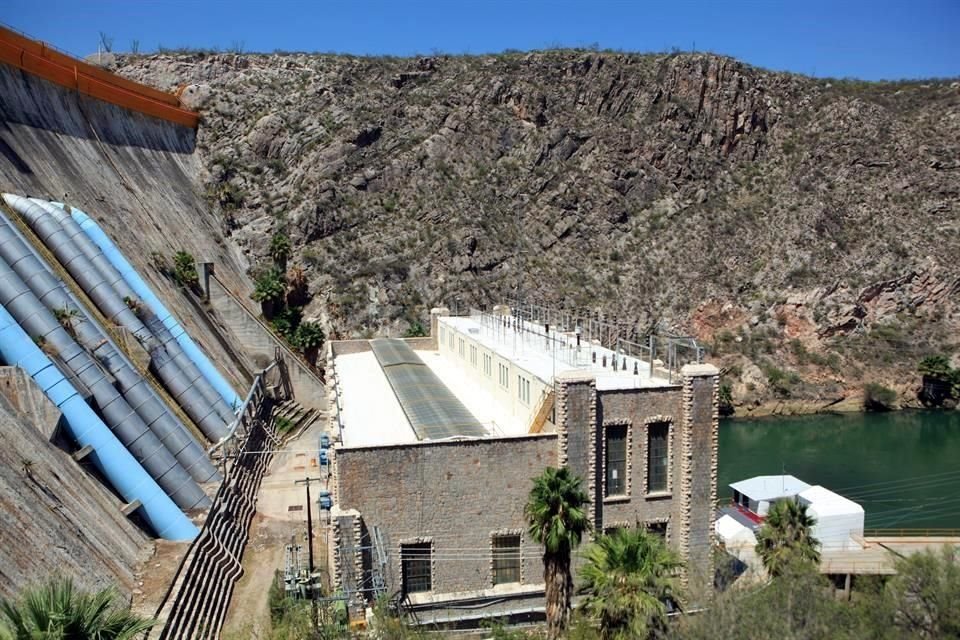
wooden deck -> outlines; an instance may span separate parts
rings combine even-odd
[[[821,549],[820,572],[824,574],[878,575],[891,575],[895,573],[895,562],[898,557],[906,557],[925,550],[938,551],[945,546],[960,546],[960,536],[947,535],[911,536],[891,536],[871,536],[855,539],[858,546],[845,549],[833,548]],[[749,568],[745,576],[749,578],[762,579],[766,577],[762,565],[752,546],[746,545],[741,547],[727,548],[729,552],[746,564]]]

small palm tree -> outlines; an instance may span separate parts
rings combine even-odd
[[[571,474],[567,468],[548,467],[535,479],[525,510],[529,525],[529,533],[532,539],[543,545],[546,611],[549,638],[554,639],[558,638],[569,622],[571,606],[572,580],[570,564],[571,550],[580,544],[583,534],[591,528],[584,508],[589,502],[588,495],[581,489],[581,479]]]
[[[288,237],[284,232],[280,231],[272,235],[270,246],[270,254],[276,264],[281,270],[285,269],[286,264],[291,252],[291,245]]]
[[[654,629],[663,628],[666,618],[666,600],[676,596],[676,572],[682,565],[677,554],[666,546],[661,537],[648,533],[644,528],[632,529],[618,529],[613,534],[600,536],[588,549],[585,555],[586,562],[579,573],[582,581],[580,589],[585,595],[582,610],[599,623],[601,639],[647,638]]]
[[[269,319],[273,317],[276,311],[283,308],[283,304],[286,293],[286,282],[281,271],[274,267],[261,272],[255,279],[255,288],[250,297],[261,304],[263,315]]]
[[[294,334],[293,342],[304,354],[309,363],[316,366],[317,355],[325,340],[325,336],[319,323],[308,321],[300,323]]]
[[[64,306],[53,310],[53,314],[59,323],[70,336],[76,338],[76,332],[74,323],[82,319],[79,310]]]
[[[918,365],[918,371],[923,376],[932,378],[936,380],[948,380],[952,369],[948,358],[942,355],[936,355],[923,358]]]
[[[288,291],[287,296],[287,304],[290,306],[304,306],[310,301],[309,290],[309,285],[303,268],[299,266],[294,266],[288,271],[287,276]]]
[[[795,565],[818,565],[820,558],[818,548],[821,544],[811,533],[812,528],[816,523],[816,519],[807,513],[807,506],[791,499],[777,501],[771,508],[757,536],[758,541],[755,549],[769,574],[774,577],[780,576],[789,568]]]
[[[70,579],[53,579],[41,586],[25,590],[16,603],[4,599],[0,604],[0,611],[6,623],[0,623],[0,640],[31,640],[39,638],[46,640],[128,640],[142,634],[154,625],[154,621],[142,618],[133,614],[127,609],[117,605],[118,595],[115,589],[110,588],[91,594],[77,591]]]

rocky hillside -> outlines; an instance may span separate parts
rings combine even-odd
[[[184,99],[204,115],[196,146],[205,172],[199,177],[226,230],[255,265],[267,265],[273,235],[286,232],[294,248],[291,263],[304,269],[312,298],[305,311],[340,336],[403,330],[435,304],[486,305],[512,298],[600,312],[632,323],[638,335],[655,325],[697,335],[725,368],[737,402],[746,408],[761,402],[807,400],[816,406],[859,395],[866,381],[893,385],[905,399],[914,396],[916,362],[926,353],[960,354],[960,82],[882,83],[825,80],[760,70],[731,59],[706,54],[636,55],[582,51],[552,51],[476,57],[378,58],[314,55],[232,55],[189,53],[118,59],[119,73],[168,89],[181,89]]]

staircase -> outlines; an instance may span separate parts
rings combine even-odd
[[[545,425],[547,423],[555,404],[555,392],[551,389],[548,393],[544,394],[538,410],[531,424],[529,431],[530,434],[542,433]]]
[[[304,407],[294,400],[290,399],[274,404],[272,418],[277,431],[283,435],[292,434],[296,437],[300,435],[320,417],[325,415],[323,411]],[[285,427],[285,423],[289,423],[289,427]]]

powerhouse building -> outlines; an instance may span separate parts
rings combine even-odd
[[[423,620],[439,610],[458,611],[465,617],[536,611],[544,592],[542,548],[528,537],[524,508],[533,480],[546,466],[567,466],[582,479],[591,500],[587,510],[595,533],[622,527],[645,527],[665,537],[685,562],[681,580],[692,597],[713,585],[712,540],[717,487],[718,369],[705,364],[666,367],[649,353],[646,359],[600,345],[575,331],[563,332],[544,324],[517,319],[501,306],[496,312],[454,317],[443,309],[432,312],[430,338],[333,341],[329,344],[328,367],[335,443],[331,451],[332,539],[329,548],[334,586],[357,607],[382,595],[400,600]]]

